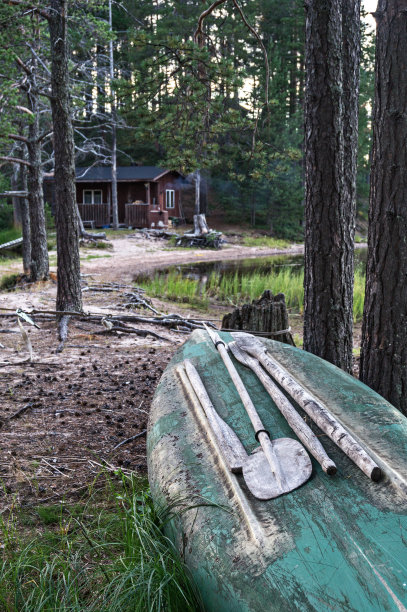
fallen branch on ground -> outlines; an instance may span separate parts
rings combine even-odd
[[[148,430],[143,430],[143,431],[137,434],[126,439],[118,444],[113,448],[111,452],[115,451],[115,450],[124,445],[128,443],[145,435],[146,435],[147,431]]]
[[[93,332],[89,332],[93,335],[108,335],[112,333],[116,333],[118,332],[131,334],[135,334],[142,337],[147,337],[145,336],[150,335],[154,338],[167,341],[171,341],[170,339],[162,336],[152,331],[148,330],[143,330],[130,327],[122,325],[117,325],[110,328],[99,331]]]

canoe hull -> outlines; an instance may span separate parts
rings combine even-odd
[[[167,368],[157,389],[150,417],[147,443],[150,487],[157,504],[178,508],[180,512],[169,529],[201,592],[207,611],[228,612],[275,610],[323,611],[330,610],[363,612],[407,610],[407,468],[407,420],[389,404],[365,386],[328,363],[295,348],[271,341],[263,342],[293,372],[300,382],[330,404],[330,408],[360,441],[369,439],[369,450],[382,461],[386,475],[381,483],[372,483],[325,437],[319,438],[338,467],[338,474],[330,479],[313,459],[313,474],[310,480],[296,491],[266,502],[255,500],[247,489],[242,476],[230,473],[213,433],[208,429],[205,416],[181,364],[186,357],[194,363],[220,416],[233,428],[250,454],[257,445],[248,419],[219,356],[203,332],[197,331],[179,350]],[[266,427],[274,438],[287,437],[296,438],[252,373],[236,365]],[[222,334],[225,340],[232,340],[230,334]]]

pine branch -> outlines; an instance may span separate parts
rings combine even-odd
[[[15,158],[7,156],[0,156],[0,161],[8,162],[12,163],[16,163],[27,166],[28,167],[32,167],[32,164],[26,160],[18,158]]]

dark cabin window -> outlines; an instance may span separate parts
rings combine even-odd
[[[86,204],[101,204],[102,202],[102,191],[100,190],[83,190],[83,203]]]
[[[175,191],[171,189],[167,189],[166,192],[166,208],[174,208],[175,206]]]

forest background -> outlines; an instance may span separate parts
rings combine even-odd
[[[76,3],[70,19],[71,72],[77,165],[110,164],[113,130],[117,131],[118,165],[158,165],[181,172],[186,178],[199,169],[201,173],[201,211],[219,215],[227,222],[243,221],[287,239],[302,239],[304,200],[303,136],[304,46],[305,13],[301,0],[264,0],[244,6],[245,20],[254,26],[264,48],[236,12],[221,8],[205,20],[203,44],[197,45],[193,39],[202,6],[200,2],[135,0],[112,3],[112,30],[109,26],[109,2]],[[18,6],[3,6],[0,26],[2,71],[0,154],[4,157],[20,157],[21,139],[26,136],[32,119],[21,101],[24,90],[24,68],[16,62],[16,57],[35,68],[40,95],[38,101],[42,167],[45,173],[53,170],[51,123],[48,94],[50,58],[47,29],[29,12],[22,20]],[[370,120],[374,82],[374,38],[364,13],[361,60],[357,200],[358,221],[367,227],[371,133]],[[12,165],[1,167],[0,191],[11,189]],[[12,208],[3,200],[0,217],[0,224],[3,228],[12,223]],[[113,48],[114,81],[111,77],[109,46]],[[8,27],[18,13],[19,19],[15,28]]]

